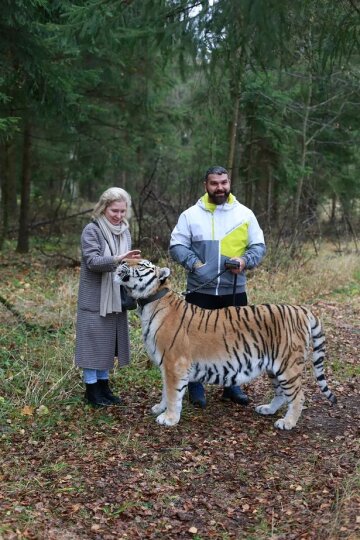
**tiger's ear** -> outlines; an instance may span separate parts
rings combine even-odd
[[[159,278],[161,283],[164,283],[166,280],[170,275],[170,273],[171,273],[169,268],[165,267],[160,269]]]

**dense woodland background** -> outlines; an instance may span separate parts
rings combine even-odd
[[[27,252],[35,241],[43,245],[47,237],[77,234],[102,190],[113,185],[122,186],[132,194],[134,217],[132,222],[134,245],[165,248],[179,213],[202,194],[202,177],[206,168],[217,163],[231,170],[234,194],[256,213],[269,238],[284,239],[293,246],[310,235],[312,239],[325,234],[354,239],[359,220],[360,104],[359,5],[356,0],[201,0],[2,0],[0,14],[0,176],[1,190],[0,247],[15,239],[18,252]]]

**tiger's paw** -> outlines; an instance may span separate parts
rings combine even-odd
[[[156,415],[157,415],[165,411],[166,409],[166,405],[165,405],[161,402],[157,404],[156,404],[151,408],[151,412]]]
[[[281,430],[290,430],[294,427],[294,423],[290,421],[285,419],[286,418],[282,418],[278,420],[277,420],[274,425],[277,428]]]
[[[255,408],[255,412],[262,415],[270,415],[274,414],[274,412],[270,405],[260,405]]]
[[[170,416],[165,412],[161,414],[156,418],[156,422],[161,425],[172,426],[176,425],[179,421],[180,417],[172,416]]]

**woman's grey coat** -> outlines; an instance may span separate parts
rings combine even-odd
[[[100,317],[100,296],[102,272],[112,272],[116,267],[113,256],[104,257],[105,245],[105,239],[96,223],[89,223],[83,230],[81,238],[81,245],[82,253],[78,301],[76,337],[75,363],[78,367],[104,370],[111,369],[114,364],[114,357],[118,356],[119,365],[123,366],[128,364],[130,360],[130,354],[127,312],[109,314],[105,317]],[[128,229],[124,232],[128,237],[129,251],[131,248],[131,238]]]

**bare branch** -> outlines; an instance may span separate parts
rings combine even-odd
[[[73,214],[66,216],[61,217],[50,220],[46,220],[42,221],[32,224],[30,224],[28,228],[30,229],[34,229],[45,225],[51,225],[57,222],[63,222],[78,216],[84,215],[93,211],[93,208],[86,210]],[[13,228],[9,230],[9,234],[10,233],[18,232],[18,228]]]

